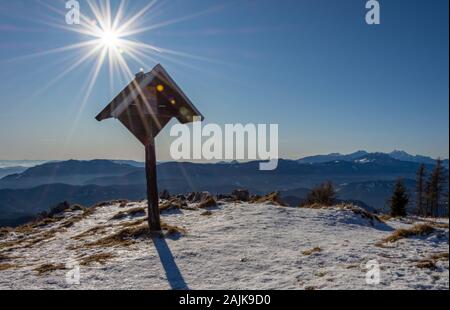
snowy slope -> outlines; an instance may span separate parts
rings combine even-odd
[[[401,227],[411,227],[413,222],[420,220],[396,221],[390,220],[386,224],[368,220],[350,210],[333,209],[310,209],[288,208],[265,204],[225,203],[209,209],[212,214],[206,215],[194,205],[188,205],[193,210],[182,209],[163,213],[162,218],[166,223],[184,227],[187,231],[186,236],[176,235],[162,239],[136,239],[134,245],[92,246],[87,245],[122,229],[124,225],[143,218],[143,214],[116,220],[110,219],[117,214],[138,207],[146,206],[144,201],[125,205],[117,203],[96,208],[94,212],[70,226],[67,221],[80,215],[83,211],[66,212],[62,220],[34,230],[24,235],[19,232],[9,232],[0,237],[0,289],[195,289],[448,289],[449,269],[448,258],[436,260],[436,268],[418,268],[418,263],[436,254],[448,253],[448,220],[427,237],[406,238],[380,248],[375,244],[392,233],[394,229]],[[67,267],[72,268],[74,262],[80,263],[95,254],[101,254],[107,257],[102,263],[96,262],[80,266],[80,285],[71,285],[66,282]],[[376,259],[380,265],[380,285],[366,285],[366,262]],[[46,265],[59,266],[40,275],[36,269]],[[75,237],[96,227],[96,232],[80,237]]]

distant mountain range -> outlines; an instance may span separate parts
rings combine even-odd
[[[0,168],[0,179],[6,176],[13,174],[18,174],[23,172],[29,168],[18,166],[10,166],[12,167],[8,167]]]
[[[51,207],[63,201],[67,201],[87,206],[91,206],[98,202],[124,198],[132,200],[139,200],[145,198],[145,186],[115,186],[105,187],[93,185],[85,186],[77,186],[62,184],[50,184],[26,189],[6,189],[0,190],[0,226],[12,226],[24,223],[37,214],[47,210]]]
[[[293,160],[279,160],[278,168],[273,171],[258,171],[259,162],[236,163],[204,164],[181,162],[170,162],[158,164],[158,177],[162,187],[167,187],[175,192],[183,192],[199,189],[205,189],[221,192],[223,188],[240,187],[245,187],[263,192],[278,189],[285,189],[303,187],[309,188],[325,180],[330,180],[337,184],[355,182],[379,180],[391,180],[401,177],[414,179],[420,163],[397,160],[387,154],[379,153],[369,153],[351,160],[339,160],[311,163],[303,163]],[[106,160],[80,161],[52,162],[30,168],[21,173],[9,175],[0,180],[0,188],[16,189],[33,187],[47,184],[60,183],[72,185],[98,185],[102,186],[144,184],[145,180],[144,168]],[[432,169],[432,165],[427,164],[428,171]]]
[[[0,179],[0,188],[7,188],[12,189],[33,187],[46,184],[59,183],[74,185],[81,185],[89,180],[100,176],[105,177],[113,177],[127,174],[142,169],[127,164],[117,163],[107,160],[78,161],[74,160],[68,160],[70,161],[50,162],[27,169],[23,172],[9,175]]]
[[[54,163],[62,161],[35,161],[27,160],[15,161],[8,160],[4,161],[0,161],[0,179],[6,176],[13,174],[18,174],[23,172],[29,168],[33,167],[47,163],[53,162]],[[144,168],[146,163],[132,160],[110,160],[113,162],[119,164],[126,164],[135,167]]]
[[[395,181],[399,177],[404,178],[408,188],[413,192],[417,168],[424,163],[428,172],[432,170],[436,160],[422,156],[414,156],[398,151],[390,153],[369,153],[362,150],[348,155],[334,154],[307,157],[299,160],[280,160],[277,170],[271,171],[259,171],[259,161],[240,163],[236,162],[209,164],[178,162],[158,163],[158,181],[160,190],[168,189],[172,194],[196,191],[208,191],[212,193],[228,193],[237,188],[245,188],[256,195],[279,190],[288,202],[295,205],[304,198],[312,187],[329,179],[335,184],[340,199],[355,201],[367,208],[381,210],[385,209],[387,200],[392,192]],[[139,199],[145,197],[145,175],[143,163],[131,161],[119,161],[101,160],[83,161],[69,160],[71,161],[48,162],[11,174],[0,179],[0,224],[20,222],[20,218],[28,217],[40,212],[61,201],[90,205],[100,201],[114,199]]]
[[[15,167],[20,167],[29,168],[38,165],[48,162],[49,162],[49,160],[43,161],[45,160],[0,160],[0,169],[4,168]]]
[[[46,161],[23,160],[22,160],[0,160],[0,179],[6,176],[11,174],[20,173],[31,167],[45,163]]]
[[[318,155],[306,157],[298,160],[299,163],[312,164],[318,163],[322,163],[334,161],[348,161],[363,160],[366,155],[371,156],[375,154],[386,155],[390,157],[401,161],[405,161],[417,163],[429,164],[430,165],[435,164],[436,160],[430,157],[419,155],[411,155],[406,152],[402,151],[394,150],[393,152],[387,153],[369,153],[365,151],[358,151],[353,153],[347,154],[333,153],[326,155]],[[444,158],[443,163],[444,166],[449,167],[449,160]]]

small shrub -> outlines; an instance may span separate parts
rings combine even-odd
[[[240,201],[245,201],[243,202],[249,201],[250,197],[249,191],[244,189],[237,189],[233,191],[231,195],[232,196],[237,200]]]
[[[60,214],[71,208],[70,204],[66,201],[65,201],[58,204],[50,209],[47,214],[48,217],[52,217],[56,215]]]
[[[170,199],[171,196],[170,195],[169,191],[165,189],[166,190],[164,190],[160,193],[159,198],[163,200],[167,200]]]
[[[331,206],[335,204],[336,200],[336,193],[333,186],[332,182],[326,182],[312,189],[305,200],[300,204],[300,207],[317,204],[324,206]]]

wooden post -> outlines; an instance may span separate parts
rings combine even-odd
[[[147,140],[145,147],[146,160],[145,165],[146,170],[147,188],[148,210],[148,222],[149,228],[151,232],[156,232],[161,231],[159,201],[157,182],[156,160],[155,145],[155,140],[152,134]]]

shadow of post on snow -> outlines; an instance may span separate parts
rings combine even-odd
[[[167,278],[172,290],[188,290],[189,288],[184,279],[176,263],[172,253],[164,237],[160,236],[156,236],[151,238],[158,253],[161,263],[165,271]]]

